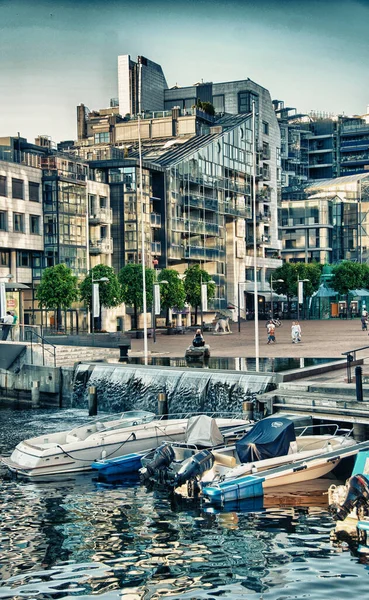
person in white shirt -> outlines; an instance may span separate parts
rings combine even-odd
[[[291,331],[292,343],[297,343],[301,341],[301,328],[298,322],[293,322],[291,327]]]
[[[8,310],[3,320],[2,331],[2,341],[6,341],[11,328],[13,323],[13,317],[12,315]]]

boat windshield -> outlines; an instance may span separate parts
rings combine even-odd
[[[133,425],[135,421],[137,425],[138,424],[150,422],[156,418],[156,414],[151,412],[145,411],[126,411],[121,414],[120,421],[125,423],[126,422]]]

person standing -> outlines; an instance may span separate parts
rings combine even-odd
[[[272,320],[269,320],[268,324],[267,325],[267,333],[268,337],[267,340],[267,344],[274,343],[275,343],[276,339],[275,338],[275,326]]]
[[[301,340],[301,327],[299,324],[299,322],[293,322],[291,327],[291,331],[292,343],[299,343]]]
[[[13,317],[10,312],[11,311],[7,311],[6,315],[3,320],[2,331],[2,341],[6,341],[8,336],[9,332],[11,329],[13,322]]]
[[[17,325],[18,317],[14,310],[13,312],[12,310],[11,314],[13,318],[13,321],[11,331],[11,338],[13,342],[17,337]]]

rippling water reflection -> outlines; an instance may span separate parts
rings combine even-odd
[[[11,480],[3,468],[0,473],[2,488],[0,505],[0,598],[54,599],[71,600],[93,598],[101,600],[128,600],[172,598],[204,599],[227,598],[253,598],[269,600],[308,599],[319,600],[332,599],[349,590],[358,597],[365,598],[368,585],[366,560],[332,545],[330,535],[333,524],[327,512],[320,508],[267,509],[256,513],[204,511],[198,506],[185,510],[172,505],[170,499],[158,493],[150,492],[136,485],[117,487],[98,485],[89,474],[61,482],[38,484]],[[19,440],[41,432],[66,428],[85,417],[82,411],[50,412],[16,412],[1,410],[0,415],[2,425],[0,452],[8,453]]]

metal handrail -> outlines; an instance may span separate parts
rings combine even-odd
[[[356,361],[356,352],[368,349],[369,347],[369,346],[366,346],[354,349],[353,349],[349,351],[343,352],[340,354],[346,356],[347,360],[347,382],[350,383],[352,382],[351,373],[351,363]]]
[[[31,361],[33,365],[33,336],[35,336],[41,340],[40,344],[42,348],[43,366],[45,366],[45,350],[53,356],[54,367],[56,367],[56,346],[37,333],[32,329],[27,329],[25,332],[26,341],[28,334],[31,334],[30,338],[31,346]],[[53,350],[51,350],[44,345],[47,344],[53,348]]]

